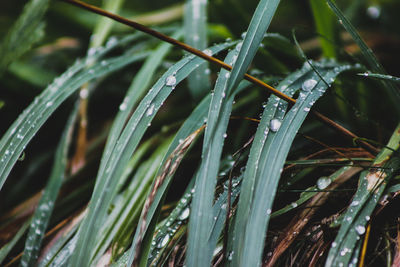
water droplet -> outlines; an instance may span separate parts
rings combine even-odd
[[[322,190],[328,187],[331,182],[331,180],[327,177],[322,177],[317,180],[317,188],[321,190]]]
[[[368,16],[372,19],[378,19],[380,16],[381,12],[381,8],[378,6],[371,6],[367,8],[367,12],[366,12]]]
[[[267,209],[267,215],[270,215],[272,211],[271,209]]]
[[[244,39],[246,37],[247,33],[248,32],[244,32],[241,34],[241,38]]]
[[[223,136],[223,138],[227,138],[227,133],[224,133]]]
[[[357,233],[357,234],[362,235],[365,233],[366,229],[363,225],[358,225],[358,227],[357,225],[355,229]]]
[[[242,46],[242,42],[240,42],[236,45],[235,49],[238,51],[240,51],[240,50]]]
[[[303,111],[308,112],[310,111],[310,108],[309,107],[305,107],[303,110]]]
[[[151,116],[153,114],[155,106],[153,103],[148,109],[146,113],[146,116]]]
[[[270,121],[270,130],[273,132],[277,132],[281,126],[281,121],[277,119],[274,119]]]
[[[86,99],[88,97],[89,93],[88,89],[81,89],[79,94],[81,99]]]
[[[179,217],[180,220],[184,220],[188,218],[190,213],[190,209],[187,207],[181,214]]]
[[[165,83],[166,81],[166,85],[169,86],[174,86],[176,83],[176,77],[173,75],[171,75],[167,77]]]
[[[355,200],[353,202],[352,200],[351,206],[358,206],[359,205],[359,201]]]
[[[94,47],[93,47],[89,49],[87,53],[88,56],[90,57],[94,55],[97,51],[98,50]]]
[[[234,251],[230,251],[232,252],[229,252],[228,257],[228,261],[232,261],[233,257]]]
[[[50,101],[46,103],[46,107],[50,107],[54,104],[52,103],[54,102]]]
[[[169,240],[169,235],[165,235],[165,237],[161,240],[162,241],[158,243],[157,248],[161,248],[167,245]]]
[[[206,68],[204,72],[206,75],[210,74],[211,72],[212,71],[208,68]]]
[[[117,38],[113,36],[109,38],[106,44],[106,47],[110,47],[116,44],[118,40],[117,39]]]
[[[106,66],[107,65],[107,61],[106,60],[102,60],[101,63],[102,66]]]
[[[122,111],[126,110],[127,106],[128,105],[124,102],[120,104],[122,105],[118,106],[120,107],[118,108]]]
[[[306,91],[310,91],[316,86],[317,82],[317,81],[313,79],[309,79],[305,81],[302,85],[302,90]]]
[[[228,72],[225,74],[225,78],[229,78],[230,76],[230,72]]]
[[[292,202],[291,205],[294,209],[295,208],[299,205],[295,202]]]
[[[331,247],[333,248],[337,246],[337,243],[336,242],[332,242]]]
[[[370,216],[365,216],[366,221],[369,221],[370,220]]]
[[[203,50],[203,53],[209,56],[212,56],[213,53],[212,52],[210,49],[207,49]]]

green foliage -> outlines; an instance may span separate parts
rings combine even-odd
[[[5,22],[11,26],[0,45],[1,124],[0,155],[0,263],[27,266],[262,266],[289,266],[291,258],[303,266],[353,266],[367,260],[377,265],[390,264],[394,257],[398,212],[388,204],[399,191],[399,148],[398,103],[400,99],[398,87],[399,75],[397,64],[392,65],[388,59],[397,57],[398,51],[380,51],[368,37],[362,39],[356,27],[369,34],[368,18],[375,20],[377,28],[383,27],[375,6],[370,6],[363,21],[364,7],[360,0],[353,4],[342,2],[350,21],[333,1],[310,1],[310,10],[296,1],[267,0],[242,2],[232,0],[104,1],[102,8],[139,21],[177,40],[181,40],[213,57],[222,58],[232,69],[228,70],[141,32],[129,33],[129,28],[109,19],[58,1],[49,6],[48,1],[30,0],[19,15],[21,7],[5,3]],[[287,96],[289,103],[262,90],[269,88],[265,82]],[[396,45],[395,33],[387,29],[386,35],[379,32],[378,37]],[[370,143],[375,149],[356,147],[360,140]],[[346,30],[357,46],[348,45]],[[81,153],[85,157],[77,165],[75,155]],[[294,40],[289,40],[294,28],[298,28]],[[386,258],[378,257],[377,251],[385,251]],[[385,246],[376,240],[387,239]],[[355,174],[362,171],[357,182]],[[82,130],[87,138],[82,141]]]

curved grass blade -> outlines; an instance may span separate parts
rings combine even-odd
[[[328,86],[340,72],[352,68],[347,65],[341,66],[331,61],[326,61],[314,65],[318,71],[317,75],[307,62],[302,69],[286,78],[277,88],[286,92],[291,96],[299,87],[303,88],[296,103],[284,117],[287,104],[274,97],[270,98],[265,109],[254,139],[246,169],[237,212],[234,232],[233,257],[232,266],[257,266],[261,264],[265,235],[271,213],[271,209],[280,175],[281,170],[294,138],[297,132],[313,104],[324,93]],[[320,79],[321,74],[325,82]]]
[[[396,83],[400,83],[400,78],[394,76],[381,74],[373,73],[366,72],[364,73],[357,74],[364,77],[367,77],[374,78],[378,79],[391,81]]]
[[[351,35],[353,39],[360,48],[363,56],[366,61],[373,72],[385,75],[387,74],[384,68],[379,62],[372,51],[363,40],[349,20],[345,16],[342,12],[336,5],[332,0],[326,0],[328,4],[333,11],[336,15],[338,17],[339,21],[350,35]],[[386,88],[389,94],[395,108],[398,114],[400,114],[400,107],[398,104],[400,101],[400,90],[393,82],[389,81],[381,81],[382,85]]]
[[[127,92],[123,101],[119,107],[119,111],[114,121],[110,131],[100,164],[99,173],[102,173],[111,154],[127,120],[131,114],[133,108],[141,98],[145,91],[149,86],[152,77],[166,55],[171,50],[171,45],[163,43],[147,58],[143,66],[135,76]],[[173,36],[177,38],[181,35],[181,31],[178,30]]]
[[[121,176],[126,165],[152,120],[166,99],[178,84],[203,62],[203,59],[190,56],[179,61],[166,72],[156,83],[140,103],[127,124],[103,169],[100,170],[97,176],[95,189],[92,195],[92,200],[89,206],[88,214],[84,220],[78,233],[79,237],[78,243],[69,266],[87,266],[89,259],[93,256],[89,253],[93,249],[94,242],[101,226],[105,218],[106,213],[111,202],[116,193],[116,187],[118,183],[117,177]],[[211,48],[212,53],[216,53],[228,47],[231,44],[221,44]]]
[[[281,0],[261,0],[258,5],[254,13],[248,29],[242,44],[237,47],[238,50],[240,50],[238,57],[233,67],[230,77],[228,85],[229,89],[237,86],[243,77],[253,59],[266,32],[274,15],[280,1]]]
[[[358,243],[361,236],[365,233],[367,225],[371,215],[375,208],[377,203],[382,195],[388,182],[391,177],[400,167],[400,157],[393,152],[400,148],[400,123],[395,130],[386,148],[381,151],[375,159],[372,165],[372,169],[362,172],[360,176],[359,186],[355,195],[347,211],[343,218],[339,232],[331,246],[328,257],[324,266],[338,266],[343,264],[344,266],[351,265],[356,266],[358,261],[358,255],[360,247]]]
[[[207,0],[187,0],[185,4],[184,19],[185,38],[185,42],[189,45],[200,50],[207,48]],[[208,67],[208,62],[205,62],[194,71],[188,78],[188,82],[191,95],[196,100],[202,99],[210,90],[210,83],[209,76],[207,71]]]
[[[78,107],[76,104],[67,122],[55,155],[53,167],[50,176],[49,180],[43,192],[42,196],[34,213],[26,241],[23,255],[21,259],[20,266],[31,266],[35,265],[39,252],[42,241],[52,213],[53,211],[55,202],[64,179],[67,165],[68,155],[68,149],[71,142],[75,119],[78,111]]]
[[[1,157],[0,164],[0,189],[1,189],[11,170],[28,143],[57,108],[84,83],[93,79],[107,74],[123,67],[129,64],[142,59],[149,54],[147,51],[133,52],[137,47],[130,51],[125,53],[124,55],[102,60],[101,63],[92,66],[92,67],[85,69],[86,61],[78,61],[43,91],[24,111],[5,133],[0,141],[0,153]],[[135,35],[103,49],[89,57],[99,58],[104,55],[119,44],[125,44],[141,35]]]
[[[1,247],[0,252],[0,264],[2,263],[7,256],[9,252],[13,249],[16,244],[24,234],[29,227],[29,226],[31,222],[31,218],[30,218],[22,225],[11,241]]]
[[[216,244],[210,244],[209,240],[209,236],[214,222],[212,208],[215,188],[223,145],[226,137],[226,131],[230,116],[235,95],[227,86],[229,81],[230,73],[226,70],[221,70],[216,83],[209,110],[206,129],[203,143],[202,158],[201,164],[196,176],[195,190],[191,207],[191,213],[189,221],[189,228],[186,261],[187,266],[210,266],[213,252]],[[234,62],[237,56],[238,51],[236,49],[228,53],[225,62]]]
[[[44,34],[44,30],[45,24],[42,19],[46,12],[48,7],[49,0],[31,0],[25,5],[21,15],[6,36],[0,46],[0,76],[9,63],[17,59],[30,49],[32,45],[39,41]]]

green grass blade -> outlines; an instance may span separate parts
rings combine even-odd
[[[29,227],[31,220],[32,219],[28,219],[20,228],[13,238],[6,244],[1,247],[0,252],[0,264],[2,263],[7,256],[9,252],[13,249],[16,244],[21,238]]]
[[[115,22],[112,20],[108,18],[104,17],[99,17],[93,32],[90,42],[89,46],[90,48],[97,47],[101,46],[104,42],[111,30]],[[118,13],[118,12],[125,1],[126,0],[104,0],[103,3],[103,9],[108,11],[112,13]]]
[[[185,42],[191,46],[200,50],[203,50],[208,47],[207,34],[207,0],[187,0],[185,5],[184,18]],[[195,100],[199,100],[203,98],[210,90],[210,78],[208,72],[208,62],[205,62],[200,66],[188,77],[188,81],[190,92],[192,96]]]
[[[155,74],[155,72],[162,62],[164,58],[171,49],[171,45],[163,43],[147,58],[143,66],[135,76],[126,94],[124,99],[119,108],[119,111],[114,121],[107,140],[106,146],[104,150],[99,171],[99,173],[102,173],[111,154],[127,120],[131,114],[133,108],[139,101],[149,86],[151,81],[151,77]],[[182,35],[180,30],[173,35],[174,38],[178,38]]]
[[[145,232],[142,244],[140,264],[142,266],[147,264],[147,254],[150,253],[150,244],[153,238],[153,233],[157,222],[158,214],[168,189],[173,177],[172,175],[168,175],[162,184],[158,189],[153,201],[149,209],[147,217],[145,221],[149,223],[145,226]],[[167,152],[164,156],[163,162],[161,166],[163,166],[171,153],[176,149],[182,140],[183,140],[203,125],[207,117],[207,113],[210,102],[210,96],[208,95],[203,100],[194,110],[191,114],[185,121],[175,136]],[[130,251],[127,253],[129,261],[132,262],[135,255],[137,238],[139,237],[140,229],[142,226],[143,221],[140,221],[137,227]],[[160,169],[157,174],[160,175],[162,169]]]
[[[387,146],[389,148],[384,148],[377,156],[372,165],[373,169],[361,172],[359,186],[350,206],[344,215],[339,232],[331,246],[325,266],[337,266],[342,265],[346,266],[350,264],[357,265],[358,257],[355,257],[359,251],[357,244],[360,238],[365,232],[370,217],[375,208],[377,203],[382,195],[388,182],[391,177],[400,167],[400,157],[394,154],[394,150],[398,150],[400,146],[400,123],[395,130]],[[378,167],[386,167],[381,169]]]
[[[373,72],[385,75],[387,74],[384,68],[379,62],[372,51],[363,40],[349,20],[345,16],[342,12],[333,1],[327,0],[327,2],[330,7],[336,15],[338,17],[339,21],[350,35],[351,35],[353,39],[360,48],[363,56],[366,61]],[[381,81],[383,87],[387,89],[388,93],[391,97],[393,104],[396,109],[397,113],[400,114],[400,107],[398,104],[400,101],[400,91],[398,87],[394,83],[387,81]]]
[[[319,38],[324,56],[330,58],[336,58],[335,41],[337,39],[335,35],[335,19],[334,15],[325,2],[318,0],[310,0],[310,4],[316,27],[318,32],[324,36]]]
[[[172,92],[177,84],[187,77],[203,60],[192,55],[181,60],[171,67],[156,83],[140,103],[121,134],[104,168],[97,174],[96,184],[89,207],[88,213],[78,233],[79,239],[76,249],[70,262],[70,266],[86,266],[89,260],[92,256],[90,253],[94,245],[94,242],[106,215],[109,206],[116,193],[116,188],[118,183],[118,179],[122,174],[130,158],[156,114],[166,99]],[[211,48],[212,53],[216,53],[228,47],[231,44],[221,44]]]
[[[53,167],[50,176],[49,180],[43,192],[40,200],[33,216],[32,220],[26,241],[23,255],[21,259],[20,266],[30,266],[35,265],[40,249],[41,244],[52,213],[53,211],[55,202],[64,179],[67,165],[68,155],[68,150],[72,137],[75,120],[78,110],[78,106],[76,105],[67,122],[55,155]]]
[[[44,34],[44,29],[45,25],[42,19],[47,10],[49,1],[47,0],[30,0],[25,6],[21,15],[10,30],[0,46],[0,77],[7,65],[17,59],[31,48],[31,46],[40,40]]]
[[[364,73],[357,74],[364,77],[365,77],[378,79],[391,81],[396,83],[400,83],[400,78],[394,76],[381,74],[373,73],[366,72]]]
[[[278,0],[261,0],[258,5],[254,13],[243,42],[236,49],[240,50],[238,57],[233,67],[228,84],[228,88],[232,88],[237,86],[243,77],[252,61],[267,30],[274,15],[280,1]]]
[[[285,117],[286,104],[274,97],[270,98],[265,109],[254,140],[246,168],[236,219],[234,233],[234,245],[232,266],[257,266],[261,264],[265,235],[269,220],[272,206],[281,171],[294,138],[311,107],[320,96],[324,93],[328,86],[311,68],[306,62],[304,68],[285,79],[277,88],[290,96],[300,87],[304,88],[300,93],[296,103]],[[352,67],[346,65],[338,67],[337,63],[325,61],[315,66],[326,82],[332,83],[339,73]]]
[[[221,70],[216,83],[209,110],[206,129],[203,143],[202,160],[199,170],[196,176],[195,190],[191,207],[191,214],[189,222],[188,247],[186,257],[186,264],[189,266],[210,266],[214,247],[208,241],[214,219],[212,209],[216,180],[218,173],[221,155],[227,128],[231,112],[235,94],[231,94],[230,90],[227,87],[230,75],[227,70]],[[228,64],[234,61],[237,56],[238,51],[235,49],[229,53],[225,60]]]
[[[0,141],[0,153],[1,157],[0,164],[0,189],[1,189],[11,170],[28,143],[57,108],[84,83],[107,74],[123,67],[131,63],[142,59],[149,54],[147,51],[133,52],[135,50],[131,50],[123,55],[103,60],[99,63],[85,70],[86,62],[79,60],[63,74],[59,77],[40,94],[24,111],[5,133]],[[117,45],[115,44],[106,48],[91,56],[91,58],[100,58]],[[136,37],[128,38],[118,43],[122,44],[140,36],[136,34]]]

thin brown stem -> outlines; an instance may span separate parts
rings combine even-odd
[[[190,53],[200,57],[225,69],[231,71],[233,67],[214,57],[208,55],[203,52],[175,39],[136,22],[106,11],[97,7],[78,0],[61,0],[92,12],[109,18],[148,34],[161,40],[167,42],[184,50]],[[273,87],[258,79],[246,73],[244,78],[254,84],[264,88],[278,97],[292,104],[296,104],[296,100],[279,91]],[[343,135],[354,140],[358,138],[355,134],[318,112],[312,110],[312,114],[322,122],[339,132]],[[370,144],[362,140],[357,140],[358,144],[367,150],[375,154],[379,152],[379,150]]]

